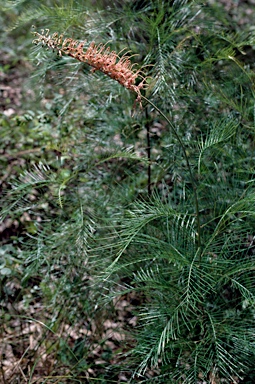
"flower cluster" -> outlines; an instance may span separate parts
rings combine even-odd
[[[36,37],[32,43],[45,45],[50,48],[58,51],[59,55],[65,54],[74,58],[91,66],[93,71],[99,70],[111,78],[119,82],[121,85],[137,94],[137,101],[141,103],[141,90],[146,88],[146,77],[143,76],[141,70],[134,70],[134,64],[131,63],[128,53],[123,54],[121,57],[114,51],[102,44],[97,45],[93,42],[91,42],[87,50],[84,50],[84,46],[87,41],[80,42],[71,38],[63,38],[63,36],[56,33],[49,35],[49,30],[48,29],[40,31],[42,33],[34,32],[33,33]]]

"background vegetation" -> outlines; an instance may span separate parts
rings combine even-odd
[[[54,1],[19,1],[1,1],[1,94],[0,135],[1,235],[0,264],[1,320],[0,375],[2,383],[190,383],[255,383],[254,309],[255,299],[254,248],[254,55],[253,2],[176,1]],[[92,73],[87,65],[32,43],[31,25],[38,31],[47,29],[80,40],[106,44],[117,52],[128,49],[137,68],[143,67],[148,83],[142,110],[134,102],[136,96],[102,73]]]

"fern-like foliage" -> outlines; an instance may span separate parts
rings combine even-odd
[[[205,248],[200,262],[194,239],[195,235],[194,221],[165,205],[157,198],[150,204],[136,205],[129,213],[125,230],[120,232],[120,250],[109,269],[120,276],[128,272],[133,274],[132,285],[136,291],[143,292],[148,301],[144,303],[139,328],[135,333],[138,343],[133,353],[140,362],[136,372],[139,377],[145,375],[148,369],[160,370],[159,381],[172,380],[177,382],[196,383],[200,380],[209,380],[224,378],[228,380],[239,378],[253,366],[254,353],[253,344],[253,323],[252,316],[254,305],[254,259],[242,241],[249,228],[239,228],[243,208],[247,219],[254,220],[254,214],[249,207],[254,198],[250,196],[226,211],[222,216],[222,221],[215,230]],[[228,215],[238,215],[239,229],[237,234],[235,223],[224,219]],[[109,277],[109,270],[102,276]],[[118,294],[123,293],[123,286]],[[131,290],[130,285],[125,290]],[[240,254],[244,255],[240,261]]]

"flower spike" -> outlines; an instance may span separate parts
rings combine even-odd
[[[127,51],[120,57],[115,51],[111,51],[110,48],[103,44],[94,45],[96,44],[92,41],[87,50],[84,50],[85,41],[78,41],[71,38],[67,38],[63,39],[63,34],[60,35],[56,32],[49,36],[49,29],[40,31],[42,33],[32,32],[36,37],[33,41],[33,43],[42,45],[57,51],[60,56],[64,54],[72,57],[91,66],[93,72],[99,70],[114,80],[118,81],[123,86],[127,89],[134,91],[137,95],[136,101],[141,104],[141,90],[146,88],[146,82],[147,78],[143,76],[141,70],[133,70],[134,64],[131,63],[130,58]]]

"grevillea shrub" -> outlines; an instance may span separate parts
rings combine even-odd
[[[23,290],[31,290],[23,297],[27,307],[34,300],[43,304],[43,311],[33,312],[29,318],[44,328],[30,374],[43,364],[51,370],[43,380],[117,382],[146,382],[188,384],[253,383],[255,354],[254,335],[255,276],[254,271],[254,150],[253,145],[254,123],[254,33],[247,24],[242,31],[226,13],[212,2],[171,1],[104,2],[105,7],[91,15],[84,8],[83,2],[75,3],[75,7],[39,7],[39,17],[32,22],[43,26],[42,33],[36,32],[32,55],[38,65],[37,78],[47,80],[40,83],[47,109],[43,117],[35,117],[29,127],[40,136],[56,142],[57,159],[29,166],[13,181],[2,203],[2,214],[17,219],[22,212],[22,224],[29,213],[28,231],[16,240],[22,271]],[[133,94],[143,107],[132,117]],[[50,34],[48,29],[78,37],[74,39],[56,33]],[[126,47],[138,57],[128,53],[120,55]],[[50,356],[55,366],[44,360]],[[27,315],[22,312],[19,321]],[[29,347],[26,340],[24,351]],[[88,44],[84,40],[96,42]]]

